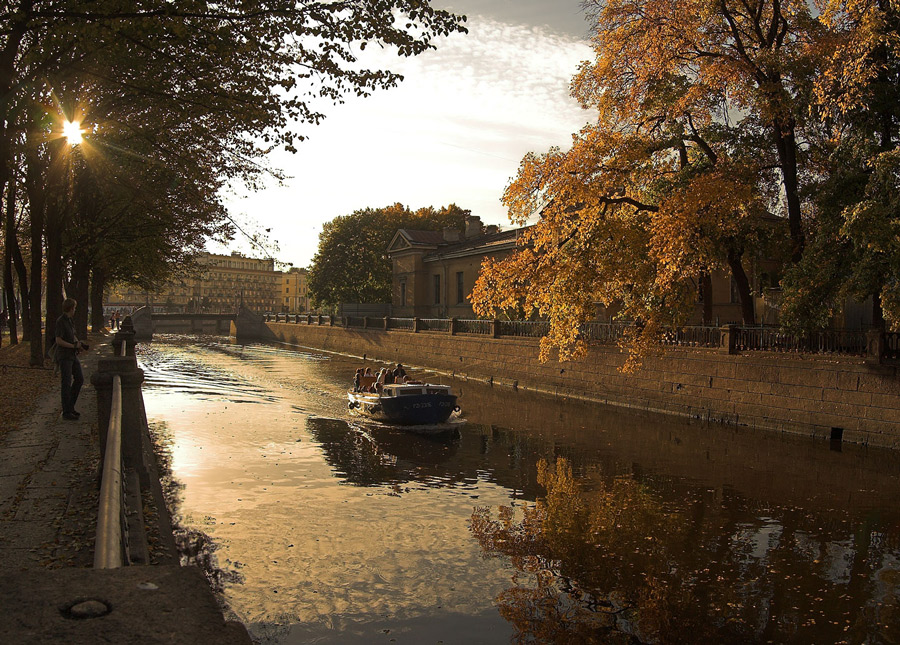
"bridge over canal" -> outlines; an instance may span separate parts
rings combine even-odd
[[[137,339],[149,340],[154,334],[179,333],[215,334],[234,334],[232,327],[238,313],[153,313],[149,307],[142,307],[131,314]]]

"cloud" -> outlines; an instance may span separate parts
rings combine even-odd
[[[232,203],[232,207],[271,227],[281,247],[282,260],[305,266],[317,248],[317,233],[325,221],[361,208],[382,206],[399,201],[414,208],[454,202],[473,211],[487,222],[509,224],[499,198],[526,152],[541,152],[554,145],[569,146],[571,135],[592,118],[568,95],[568,85],[580,62],[592,56],[586,41],[541,27],[507,23],[470,15],[468,35],[455,35],[436,42],[437,49],[412,59],[403,59],[390,52],[367,49],[364,63],[385,66],[406,76],[399,86],[364,99],[350,98],[346,104],[331,109],[322,125],[303,131],[310,136],[295,156],[273,152],[272,163],[294,177],[288,183]]]

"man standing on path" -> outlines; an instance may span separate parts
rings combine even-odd
[[[57,346],[57,360],[60,368],[61,378],[61,399],[64,419],[71,420],[76,420],[81,416],[74,408],[84,380],[82,368],[77,356],[78,352],[82,349],[88,349],[88,345],[77,339],[73,319],[77,302],[71,298],[67,298],[63,304],[63,314],[57,319],[55,327],[55,342]]]

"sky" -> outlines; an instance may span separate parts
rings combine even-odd
[[[553,146],[569,147],[572,135],[592,118],[569,96],[568,85],[580,62],[591,58],[587,26],[577,0],[433,0],[433,5],[467,15],[469,32],[437,40],[437,49],[407,60],[389,52],[375,52],[389,69],[405,75],[400,85],[365,98],[348,97],[345,104],[326,108],[326,118],[320,125],[297,127],[308,139],[300,144],[297,154],[273,151],[266,161],[289,177],[280,184],[274,178],[254,194],[237,187],[225,199],[232,217],[248,235],[269,229],[270,254],[285,265],[310,266],[324,222],[360,209],[381,207],[399,202],[414,210],[426,206],[439,207],[454,203],[480,217],[484,223],[512,227],[500,198],[526,152],[544,152]],[[208,250],[219,253],[236,250],[258,258],[267,254],[240,234],[226,247],[211,243]]]

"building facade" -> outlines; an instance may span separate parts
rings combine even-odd
[[[465,230],[424,231],[399,229],[387,249],[393,265],[392,290],[392,313],[398,317],[443,318],[455,317],[470,318],[474,315],[469,297],[481,269],[482,261],[487,257],[498,259],[508,256],[515,249],[517,240],[523,228],[502,232],[495,226],[484,227],[477,216],[470,216],[467,220]]]
[[[290,313],[301,313],[309,311],[309,301],[307,287],[307,270],[297,267],[293,267],[287,271],[281,274],[281,279],[279,295],[281,299],[280,311]]]
[[[278,311],[281,306],[282,272],[274,270],[274,259],[259,259],[246,257],[237,252],[227,255],[203,253],[197,258],[197,270],[193,273],[175,277],[157,291],[140,290],[127,286],[111,289],[107,295],[105,309],[110,310],[128,310],[149,305],[156,312],[176,312],[228,313],[236,311],[241,305],[259,313]]]

